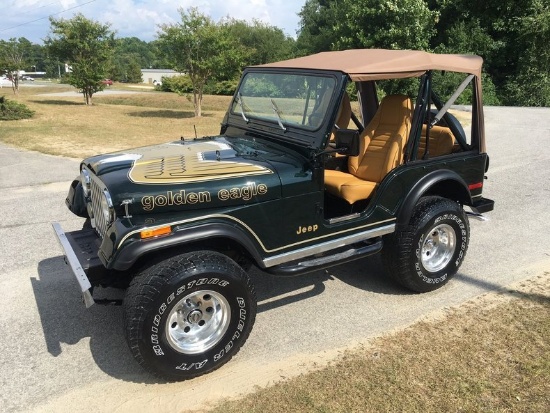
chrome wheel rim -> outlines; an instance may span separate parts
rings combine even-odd
[[[454,230],[449,224],[442,224],[433,228],[427,235],[422,245],[421,254],[421,261],[424,268],[430,272],[437,272],[445,268],[452,258],[456,248],[456,235]]]
[[[226,332],[229,326],[231,318],[229,303],[223,295],[211,290],[201,290],[187,295],[175,304],[169,314],[166,323],[166,332],[167,340],[174,350],[186,354],[194,354],[203,353],[217,344]]]

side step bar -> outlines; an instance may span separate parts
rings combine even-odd
[[[271,274],[281,276],[293,276],[315,271],[361,258],[378,253],[382,249],[383,243],[381,237],[353,244],[327,254],[312,256],[303,259],[267,268],[262,270]]]
[[[487,217],[479,213],[477,213],[466,211],[467,216],[473,219],[479,220],[484,222],[489,220]]]
[[[471,206],[472,211],[477,214],[481,214],[492,211],[494,208],[494,201],[490,199],[485,198],[481,198],[475,202]]]
[[[494,208],[494,201],[490,199],[485,198],[481,198],[475,202],[470,206],[471,212],[466,210],[466,214],[471,218],[476,219],[480,221],[488,221],[488,218],[483,215],[484,213],[492,211]]]

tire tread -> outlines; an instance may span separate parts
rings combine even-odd
[[[134,358],[141,366],[157,377],[171,381],[182,380],[182,376],[159,373],[152,364],[143,356],[139,344],[143,337],[143,331],[141,327],[156,298],[164,287],[175,277],[183,272],[191,274],[209,269],[215,269],[219,271],[228,272],[239,279],[246,287],[250,294],[251,298],[250,306],[253,307],[251,313],[252,318],[251,325],[254,323],[256,310],[256,295],[254,287],[249,277],[238,265],[225,255],[209,251],[198,251],[175,256],[150,267],[149,267],[132,279],[123,303],[123,325],[127,343]],[[192,378],[206,373],[211,370],[200,371],[195,374],[186,374],[185,379]],[[243,332],[243,338],[240,342],[240,346],[245,343],[249,335],[251,328]],[[214,367],[217,368],[229,361],[236,352],[235,351]]]
[[[414,210],[408,225],[384,237],[384,247],[382,251],[382,260],[387,273],[391,279],[406,288],[416,292],[425,292],[434,290],[433,286],[428,286],[419,283],[416,274],[409,269],[411,254],[415,254],[415,250],[414,239],[416,235],[422,228],[425,223],[425,217],[433,213],[434,210],[440,210],[444,209],[455,212],[462,217],[469,231],[468,221],[461,207],[455,202],[449,199],[436,196],[427,196],[420,199]]]

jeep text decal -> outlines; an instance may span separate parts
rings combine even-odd
[[[178,206],[187,204],[208,203],[212,201],[212,196],[209,191],[191,192],[184,190],[177,191],[168,191],[166,195],[146,196],[142,198],[141,203],[145,211],[150,211],[158,207],[172,206],[174,205]],[[215,196],[221,201],[240,199],[247,201],[251,200],[254,196],[267,194],[269,188],[264,184],[257,184],[253,182],[241,187],[225,188],[220,189]]]

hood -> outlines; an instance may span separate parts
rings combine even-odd
[[[136,214],[176,211],[185,209],[215,208],[255,203],[280,198],[281,192],[280,167],[276,161],[281,155],[276,148],[270,148],[246,139],[219,137],[193,141],[179,141],[158,145],[127,150],[88,158],[83,162],[105,185],[109,191],[116,209],[125,201],[131,201],[130,212]],[[294,173],[298,166],[289,168],[285,165],[283,173]]]

